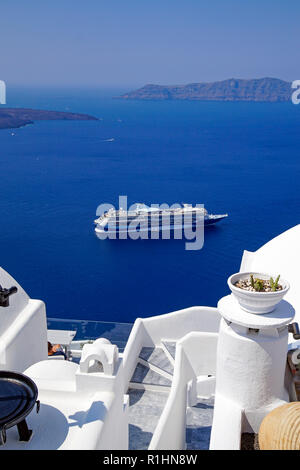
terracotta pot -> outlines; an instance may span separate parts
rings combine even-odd
[[[291,402],[276,408],[265,417],[262,422],[259,431],[259,445],[261,450],[300,450],[300,402]]]

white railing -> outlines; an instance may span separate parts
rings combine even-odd
[[[188,382],[191,380],[195,381],[196,377],[183,349],[182,345],[177,345],[176,352],[176,360],[172,384],[171,391],[164,409],[150,443],[149,450],[166,450],[185,449],[186,416],[187,396]]]
[[[132,329],[123,354],[124,380],[124,393],[127,393],[128,386],[131,378],[135,370],[137,363],[138,358],[141,350],[143,346],[149,346],[149,340],[151,347],[151,342],[145,331],[142,318],[137,318]]]

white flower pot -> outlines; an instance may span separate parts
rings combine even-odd
[[[243,272],[231,275],[228,279],[228,285],[243,310],[256,314],[263,314],[272,312],[276,306],[282,299],[289,289],[290,286],[288,282],[280,278],[279,282],[283,289],[278,291],[264,292],[248,291],[235,286],[235,283],[239,280],[245,280],[250,278],[250,274],[253,274],[253,277],[269,281],[270,277],[276,278],[276,276],[262,273],[250,272]]]

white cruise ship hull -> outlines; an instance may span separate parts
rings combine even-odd
[[[99,238],[107,238],[107,235],[110,234],[140,233],[167,233],[179,231],[182,231],[182,229],[195,229],[196,225],[198,224],[206,226],[213,225],[226,217],[227,217],[227,213],[222,215],[210,215],[196,221],[194,220],[189,223],[173,224],[171,225],[167,224],[155,223],[155,222],[148,226],[148,221],[131,224],[113,223],[106,219],[100,221],[102,222],[96,224],[95,232]]]

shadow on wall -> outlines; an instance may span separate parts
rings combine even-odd
[[[102,401],[96,401],[98,402],[93,402],[92,406],[85,411],[78,411],[72,415],[69,416],[70,419],[74,421],[75,422],[70,423],[70,427],[73,426],[79,426],[80,428],[85,424],[92,422],[97,421],[100,419],[104,421],[105,415],[107,411],[107,410]]]

